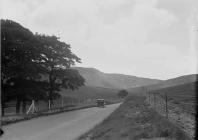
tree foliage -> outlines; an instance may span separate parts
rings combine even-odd
[[[85,81],[83,77],[79,74],[77,70],[71,69],[69,68],[77,62],[80,63],[80,58],[79,58],[74,54],[72,52],[69,44],[67,44],[64,42],[58,40],[60,39],[55,36],[51,36],[41,35],[37,34],[36,37],[40,42],[42,46],[40,51],[41,53],[42,59],[39,61],[37,61],[43,68],[45,70],[45,74],[48,76],[49,88],[48,97],[51,101],[53,99],[52,97],[57,94],[61,87],[62,88],[77,89],[78,87],[83,86]]]
[[[118,93],[118,97],[121,98],[123,98],[127,96],[128,94],[129,93],[125,90],[120,90]]]
[[[31,31],[23,27],[19,24],[10,20],[1,20],[1,53],[2,61],[1,74],[2,88],[3,94],[2,96],[3,102],[7,100],[14,99],[16,99],[17,103],[17,109],[22,101],[25,105],[27,103],[26,102],[31,96],[35,96],[35,94],[40,94],[40,92],[36,92],[35,90],[29,91],[30,87],[35,89],[39,89],[38,87],[39,85],[35,83],[30,86],[30,82],[31,83],[36,80],[39,80],[40,77],[39,72],[39,68],[40,66],[34,61],[40,59],[40,56],[38,52],[37,45],[38,47],[38,42]]]
[[[70,46],[64,42],[60,41],[58,37],[54,36],[50,36],[44,35],[34,34],[29,30],[25,28],[19,24],[13,21],[9,20],[1,20],[1,51],[2,62],[1,73],[2,89],[3,93],[2,98],[4,102],[8,100],[16,100],[17,106],[20,107],[20,103],[23,102],[25,108],[26,101],[30,100],[49,99],[51,100],[59,96],[58,91],[62,88],[76,89],[84,84],[85,80],[78,72],[79,71],[69,68],[77,63],[81,63],[80,59],[76,55],[72,53]],[[43,76],[48,76],[47,80],[42,79]]]

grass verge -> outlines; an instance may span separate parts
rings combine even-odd
[[[103,122],[87,133],[81,136],[78,140],[166,140],[190,140],[190,138],[181,130],[176,126],[170,122],[164,117],[159,114],[151,108],[149,106],[145,101],[145,97],[137,96],[131,96],[115,111],[106,119]]]

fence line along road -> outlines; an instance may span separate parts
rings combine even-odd
[[[58,99],[53,101],[53,104],[52,102],[48,102],[48,103],[43,101],[39,101],[37,102],[33,100],[30,104],[27,105],[27,109],[24,113],[21,111],[18,113],[16,113],[16,107],[14,103],[12,102],[7,105],[4,111],[4,116],[3,114],[2,120],[4,125],[10,123],[15,122],[21,120],[28,119],[34,117],[43,115],[52,114],[65,111],[78,109],[83,108],[92,107],[96,106],[96,98],[86,98],[84,97],[79,99],[75,98],[66,99],[60,98]],[[117,98],[110,98],[105,100],[107,104],[111,104],[121,102],[121,100]]]
[[[55,100],[54,101],[52,105],[52,102],[47,102],[49,103],[47,107],[47,103],[42,101],[36,102],[33,100],[32,99],[32,103],[27,105],[27,111],[24,113],[20,111],[19,113],[16,113],[16,106],[12,103],[8,104],[4,109],[4,113],[1,120],[2,120],[2,123],[5,124],[12,122],[19,121],[17,120],[22,120],[26,118],[32,118],[32,117],[41,115],[54,113],[62,111],[66,111],[72,109],[91,106],[95,106],[95,99],[90,98],[89,100],[88,100],[84,98],[80,100],[78,99],[64,100],[60,98],[61,99]]]
[[[176,97],[185,98],[183,99],[190,98],[195,98],[195,96],[179,95],[178,96],[174,95],[169,95],[166,93],[161,93],[151,92],[147,92],[147,101],[151,106],[153,108],[160,114],[164,116],[172,122],[175,123],[183,130],[192,138],[194,138],[195,132],[195,108],[198,104],[197,103],[193,103],[194,101],[190,103],[185,101],[179,100],[178,101]],[[193,105],[194,107],[194,108],[192,107]],[[176,98],[171,98],[174,97]],[[188,108],[183,108],[186,107]]]

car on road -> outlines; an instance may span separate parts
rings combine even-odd
[[[105,100],[103,99],[97,99],[97,106],[100,107],[105,107]]]

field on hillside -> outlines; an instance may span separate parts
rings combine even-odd
[[[189,95],[194,94],[195,88],[197,85],[196,86],[196,81],[198,81],[198,74],[194,74],[190,75],[187,75],[174,78],[158,82],[157,84],[153,84],[145,86],[135,87],[126,89],[131,93],[138,93],[145,94],[150,91],[159,90],[161,90],[163,92],[169,92],[170,90],[171,94],[182,94]],[[172,90],[174,92],[171,92]],[[179,89],[180,88],[182,89]],[[194,92],[191,92],[192,91]],[[180,92],[182,93],[179,93]]]
[[[94,68],[74,67],[79,71],[79,73],[85,78],[86,82],[85,85],[95,87],[102,87],[114,89],[123,89],[132,87],[137,86],[141,86],[146,85],[155,84],[161,81],[162,80],[153,79],[138,77],[130,75],[119,74],[111,73],[105,73],[98,70]]]
[[[194,137],[195,133],[195,129],[196,121],[195,123],[196,108],[198,104],[196,101],[197,95],[196,90],[197,92],[197,86],[198,82],[193,82],[185,84],[184,84],[156,90],[152,91],[149,92],[147,98],[148,103],[159,113],[164,116],[165,116],[171,121],[176,124],[184,131],[190,135],[188,136]]]
[[[65,96],[66,98],[66,96],[80,98],[102,98],[111,99],[118,98],[117,94],[119,90],[115,89],[110,89],[108,88],[98,87],[84,86],[82,87],[77,90],[71,91],[73,90],[64,90],[64,88],[61,92],[61,95]]]
[[[165,95],[167,95],[168,101],[168,102],[173,104],[179,107],[185,111],[191,114],[195,114],[195,110],[197,105],[196,99],[197,97],[197,93],[196,95],[198,88],[198,82],[191,82],[189,83],[185,83],[185,84],[170,86],[172,87],[161,88],[154,90],[149,90],[149,87],[151,86],[145,87],[139,87],[127,89],[130,94],[139,94],[147,96],[150,93],[156,93],[160,95],[163,99],[165,99]],[[168,83],[172,83],[170,81],[170,79]]]
[[[155,92],[159,93],[161,97],[164,97],[165,93],[167,95],[168,101],[169,102],[179,107],[184,111],[195,115],[195,112],[197,104],[196,100],[197,92],[196,94],[197,89],[196,89],[198,85],[198,82],[191,82],[193,83],[184,84],[176,86],[165,88],[154,91]]]
[[[171,123],[164,117],[163,117],[151,108],[148,105],[145,101],[145,97],[138,96],[132,95],[134,96],[129,97],[126,102],[125,102],[102,123],[95,127],[94,129],[80,137],[79,140],[141,140],[151,139],[172,140],[190,140],[190,138],[181,130],[176,126]]]
[[[170,79],[166,80],[162,82],[160,82],[157,84],[147,86],[147,89],[150,90],[156,90],[166,88],[172,87],[180,85],[183,85],[196,82],[197,80],[198,82],[198,74],[193,74],[191,75],[186,75]]]

